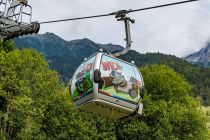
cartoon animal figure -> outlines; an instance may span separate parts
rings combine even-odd
[[[83,93],[84,92],[83,87],[83,79],[80,79],[76,81],[75,86],[77,91],[79,95]]]
[[[77,91],[79,95],[83,94],[87,92],[88,92],[88,90],[92,88],[92,82],[90,78],[90,71],[86,71],[88,72],[83,73],[83,76],[77,80],[75,84],[76,88]]]
[[[114,78],[112,81],[112,83],[114,86],[116,92],[119,93],[120,91],[126,93],[128,93],[132,98],[136,98],[137,97],[137,93],[135,89],[135,82],[134,84],[135,78],[131,77],[130,81],[127,81],[123,75],[121,75],[123,74],[115,71],[112,71],[111,74]]]
[[[83,80],[83,85],[84,85],[83,89],[84,87],[84,92],[89,92],[87,91],[93,87],[92,82],[90,78],[90,71],[86,71],[88,72],[85,72]]]

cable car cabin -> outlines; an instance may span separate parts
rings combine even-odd
[[[143,97],[144,93],[143,94],[144,88],[144,84],[142,76],[138,69],[134,64],[126,62],[103,53],[98,53],[82,63],[76,71],[74,75],[71,83],[70,90],[73,101],[76,105],[78,109],[84,111],[89,112],[113,119],[118,119],[123,118],[135,113],[141,114],[143,106],[140,102]]]

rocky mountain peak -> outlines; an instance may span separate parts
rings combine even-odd
[[[207,43],[206,47],[203,48],[199,51],[189,55],[186,57],[185,58],[188,62],[195,63],[204,64],[206,66],[210,66],[210,42],[208,43]]]

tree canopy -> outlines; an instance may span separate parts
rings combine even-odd
[[[3,48],[0,54],[0,139],[70,139],[68,138],[81,139],[107,138],[111,139],[114,138],[114,124],[102,118],[88,114],[78,112],[72,102],[66,87],[62,84],[56,71],[50,70],[47,63],[39,53],[32,49],[15,50],[5,51]]]
[[[144,78],[145,84],[147,91],[145,99],[143,100],[144,108],[143,115],[138,119],[133,119],[130,123],[125,122],[120,124],[117,132],[118,132],[119,139],[175,139],[206,139],[207,129],[205,123],[205,117],[198,107],[198,103],[195,99],[190,96],[191,92],[191,87],[183,77],[178,74],[168,67],[164,65],[154,65],[152,66],[147,66],[141,69]]]
[[[78,112],[72,102],[66,87],[62,83],[59,79],[58,73],[50,69],[47,63],[40,54],[31,49],[16,50],[10,41],[5,44],[0,45],[0,76],[0,139],[86,139],[206,139],[206,134],[205,117],[199,109],[196,100],[189,96],[192,92],[192,88],[183,77],[178,74],[168,67],[163,65],[159,65],[147,66],[141,69],[145,81],[145,85],[147,90],[145,99],[143,101],[144,106],[143,115],[139,118],[134,118],[129,121],[118,121],[110,120],[91,114],[83,112]],[[10,46],[10,49],[5,47],[6,45]]]

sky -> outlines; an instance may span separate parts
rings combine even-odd
[[[132,49],[141,53],[156,52],[175,55],[179,57],[183,57],[194,52],[198,51],[205,46],[210,39],[210,0],[199,0],[201,1],[157,9],[134,13],[127,15],[136,21],[135,24],[131,24]],[[29,4],[33,7],[33,20],[41,22],[44,21],[87,16],[102,14],[107,14],[115,11],[122,10],[135,9],[181,1],[184,0],[29,0]],[[40,34],[47,32],[51,32],[68,41],[78,39],[87,38],[97,43],[105,44],[110,43],[126,46],[125,37],[125,31],[123,22],[116,21],[114,16],[109,17],[97,18],[93,19],[74,21],[41,25]]]

